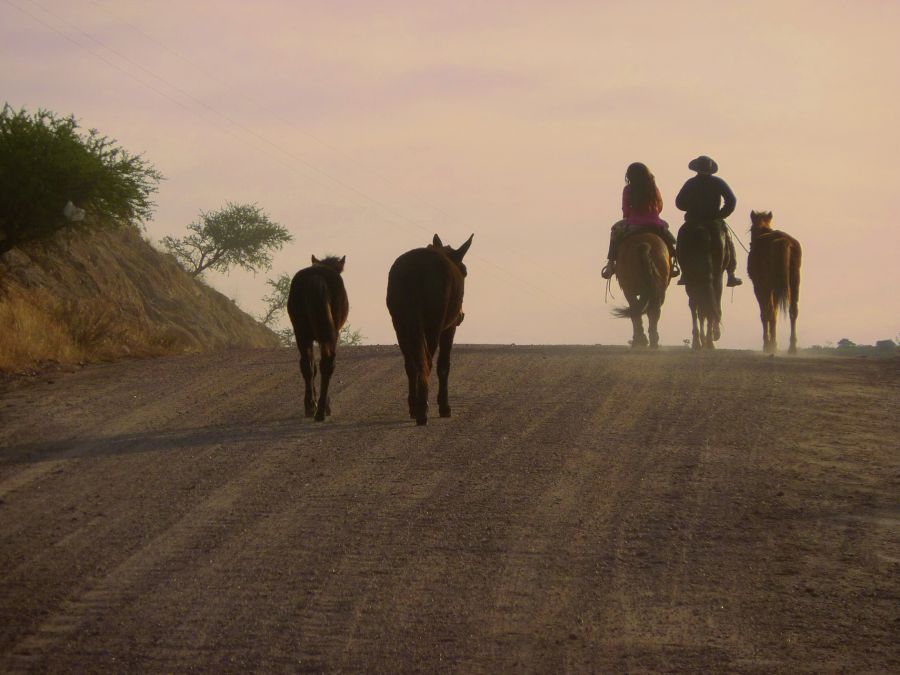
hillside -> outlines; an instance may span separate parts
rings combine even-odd
[[[0,258],[0,371],[24,371],[46,362],[73,363],[112,360],[126,356],[147,356],[193,352],[231,347],[261,347],[278,345],[277,336],[238,308],[230,299],[186,274],[171,257],[154,249],[135,228],[75,235],[61,238],[48,247],[26,251],[11,250]]]

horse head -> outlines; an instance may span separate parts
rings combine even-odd
[[[459,248],[455,249],[449,246],[443,244],[439,236],[435,233],[432,243],[428,248],[438,250],[448,257],[457,267],[465,278],[467,275],[467,270],[462,261],[471,244],[474,236],[474,232]]]
[[[772,231],[772,211],[764,212],[751,211],[751,229],[750,227],[751,236],[757,236]]]
[[[317,259],[315,255],[312,255],[311,260],[313,265],[322,265],[331,268],[339,274],[343,272],[345,264],[346,256],[343,256],[339,258],[335,256],[328,256],[322,259]]]

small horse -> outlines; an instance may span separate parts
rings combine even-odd
[[[439,346],[438,367],[439,388],[438,395],[440,417],[450,417],[451,411],[448,401],[448,381],[451,351],[456,329],[463,319],[462,308],[466,268],[462,261],[472,242],[473,234],[458,250],[444,245],[436,233],[431,246],[408,251],[396,259],[389,272],[386,302],[404,359],[409,388],[408,401],[410,417],[415,418],[417,426],[427,424],[429,378],[435,353]]]
[[[659,342],[658,323],[661,313],[661,309],[671,277],[671,261],[668,248],[660,236],[652,233],[642,233],[626,237],[619,245],[616,266],[616,277],[630,306],[613,309],[614,315],[620,318],[631,318],[633,325],[632,348],[645,347],[649,344],[644,331],[642,316],[646,313],[648,317],[649,343],[650,348],[658,348]]]
[[[687,222],[680,228],[677,239],[676,254],[681,267],[692,317],[692,349],[704,348],[715,349],[714,342],[720,339],[721,334],[723,275],[729,261],[724,232],[716,221],[708,222]]]
[[[349,302],[342,278],[346,257],[328,257],[319,261],[313,254],[312,265],[297,272],[291,283],[287,306],[287,310],[292,324],[300,357],[300,369],[305,382],[304,409],[306,418],[315,416],[315,421],[324,421],[326,415],[331,415],[330,401],[328,393],[330,380],[333,372],[340,330],[346,321],[349,313]],[[318,342],[320,347],[321,392],[316,404],[315,377],[317,372],[313,342]]]
[[[796,354],[796,322],[798,315],[800,272],[802,252],[798,241],[785,233],[771,228],[772,213],[751,211],[751,241],[748,259],[748,273],[753,283],[754,291],[758,301],[763,329],[763,350],[768,353],[777,352],[776,331],[776,318],[778,309],[784,314],[789,308],[791,329],[789,353]]]

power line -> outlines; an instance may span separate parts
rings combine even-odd
[[[405,217],[386,204],[319,168],[215,108],[104,43],[77,26],[34,0],[27,0],[50,16],[81,34],[89,40],[152,77],[230,124],[231,126],[294,161],[323,176],[336,185],[382,210],[393,217],[384,219],[392,225],[404,225],[429,233],[430,229]],[[3,0],[7,4],[46,28],[59,35],[126,76],[187,111],[197,113],[181,101],[84,44],[9,0]],[[497,264],[475,253],[472,257],[514,282],[518,289],[534,296],[538,293],[545,295],[558,303],[561,299],[550,294],[542,288],[520,278]],[[297,168],[276,157],[280,165],[293,172]],[[333,187],[311,176],[303,176],[327,187]],[[233,139],[238,137],[232,132],[227,132]],[[562,304],[575,306],[563,299]],[[271,156],[271,151],[265,151]]]

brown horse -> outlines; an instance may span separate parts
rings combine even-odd
[[[647,347],[648,341],[643,325],[643,313],[648,315],[649,343],[650,348],[657,348],[659,344],[658,323],[671,275],[671,261],[667,246],[660,236],[652,233],[642,233],[626,237],[619,245],[616,266],[616,277],[630,306],[614,309],[613,313],[620,318],[631,318],[633,325],[632,348]]]
[[[771,228],[772,213],[751,211],[751,241],[748,259],[748,273],[753,283],[754,291],[758,301],[763,329],[763,350],[768,353],[777,352],[776,331],[776,317],[779,309],[783,313],[789,309],[791,328],[789,353],[796,353],[796,322],[798,315],[800,272],[802,252],[798,241],[785,233]]]
[[[688,222],[681,227],[678,234],[676,252],[687,291],[692,318],[692,349],[704,348],[715,349],[714,342],[720,338],[721,334],[723,275],[729,261],[724,232],[718,221],[704,222]]]
[[[452,414],[448,401],[448,380],[450,365],[450,354],[456,329],[463,319],[462,306],[467,270],[462,261],[472,242],[473,234],[458,250],[444,245],[436,234],[430,246],[409,251],[396,259],[389,272],[387,292],[387,305],[404,359],[409,386],[408,403],[410,416],[416,419],[417,426],[427,424],[429,378],[435,352],[440,347],[437,366],[439,382],[438,401],[440,417],[448,417]]]
[[[300,368],[305,382],[304,409],[306,418],[314,416],[316,421],[323,421],[331,412],[328,390],[335,363],[336,351],[340,330],[346,321],[349,313],[349,302],[341,275],[345,264],[345,258],[328,257],[322,260],[312,256],[312,265],[299,271],[292,279],[287,306],[300,356]],[[318,342],[320,347],[321,392],[316,404],[315,378],[316,374],[314,342]]]

